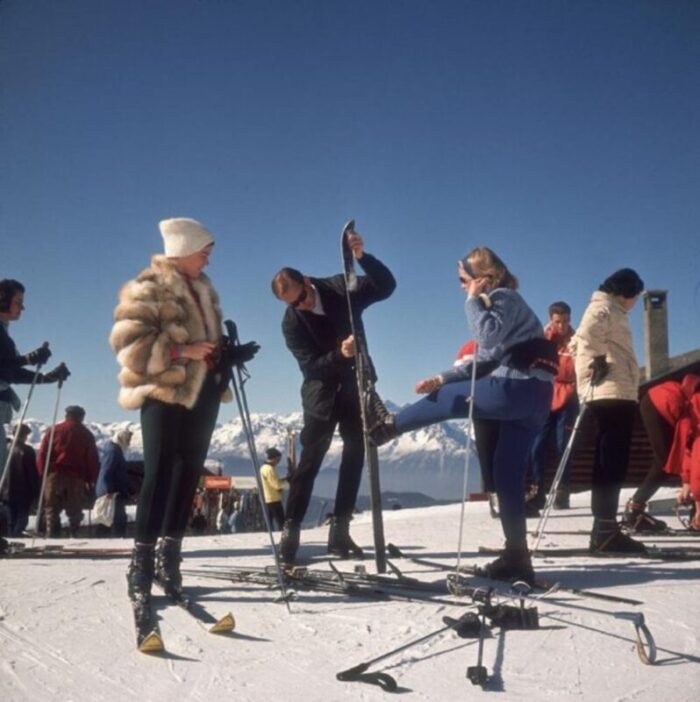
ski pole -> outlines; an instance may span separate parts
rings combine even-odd
[[[366,672],[371,666],[409,648],[424,642],[451,629],[456,631],[461,637],[466,637],[472,625],[474,613],[468,611],[458,619],[445,618],[449,622],[442,627],[365,662],[336,674],[336,679],[345,682],[362,682],[380,686],[386,691],[393,692],[397,690],[398,686],[395,679],[387,673],[379,672]]]
[[[1,494],[9,475],[9,468],[18,439],[21,426],[25,419],[34,389],[37,383],[41,368],[43,364],[39,362],[36,367],[25,402],[16,425],[11,444],[9,448],[2,475],[0,477],[0,494]],[[44,342],[41,348],[48,348],[48,342]]]
[[[530,553],[535,554],[539,547],[548,520],[553,507],[557,491],[572,450],[578,432],[583,418],[586,414],[588,402],[592,399],[593,386],[591,383],[586,397],[578,414],[570,436],[560,461],[547,497],[544,509],[534,533],[535,541]]]
[[[290,597],[287,593],[276,545],[274,539],[270,518],[264,503],[264,491],[260,475],[260,469],[244,385],[246,381],[250,376],[244,366],[237,365],[230,368],[230,376],[248,448],[253,466],[260,503],[274,558],[275,566],[283,600],[289,613],[291,614]],[[224,322],[231,343],[235,346],[240,346],[237,328],[233,321],[229,320]]]
[[[474,354],[472,361],[472,368],[470,388],[469,409],[468,414],[466,436],[466,451],[463,481],[463,487],[461,499],[460,521],[458,543],[456,567],[456,571],[459,572],[461,562],[466,495],[471,454],[471,436],[473,429],[473,421],[474,399],[476,376],[476,355],[479,348],[475,343]]]
[[[47,453],[43,472],[39,498],[37,508],[35,528],[32,537],[32,545],[33,547],[38,532],[42,511],[46,486],[53,446],[53,443],[60,399],[63,383],[63,379],[59,379],[57,386],[57,392],[49,438]],[[48,524],[45,524],[45,529],[48,534]]]

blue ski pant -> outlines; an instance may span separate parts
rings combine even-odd
[[[493,475],[493,484],[498,497],[501,523],[506,540],[506,548],[527,548],[527,535],[525,509],[525,478],[529,454],[534,440],[546,421],[551,403],[552,383],[536,379],[518,379],[487,376],[475,381],[473,417],[497,422],[497,438],[491,443]],[[446,420],[469,417],[470,381],[448,384],[399,412],[395,418],[397,430],[402,433]]]

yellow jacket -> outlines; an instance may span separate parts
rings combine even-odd
[[[264,463],[260,470],[263,487],[265,503],[282,502],[283,488],[288,486],[288,481],[279,478],[276,467],[268,463]]]

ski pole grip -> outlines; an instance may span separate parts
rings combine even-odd
[[[225,320],[224,324],[231,343],[236,345],[240,344],[236,324],[231,320]]]

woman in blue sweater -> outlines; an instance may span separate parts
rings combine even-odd
[[[556,347],[544,339],[542,324],[517,291],[518,282],[498,256],[486,247],[477,247],[457,264],[460,283],[467,296],[465,311],[470,328],[478,344],[473,416],[479,419],[496,420],[497,438],[492,444],[493,479],[500,506],[500,517],[506,541],[503,553],[485,568],[492,577],[534,582],[534,575],[528,551],[525,508],[525,476],[528,456],[533,442],[548,416],[552,393],[552,382],[558,366]],[[380,445],[405,432],[449,419],[469,417],[471,368],[471,364],[450,369],[417,383],[415,390],[427,396],[375,425],[371,433],[374,443]]]

